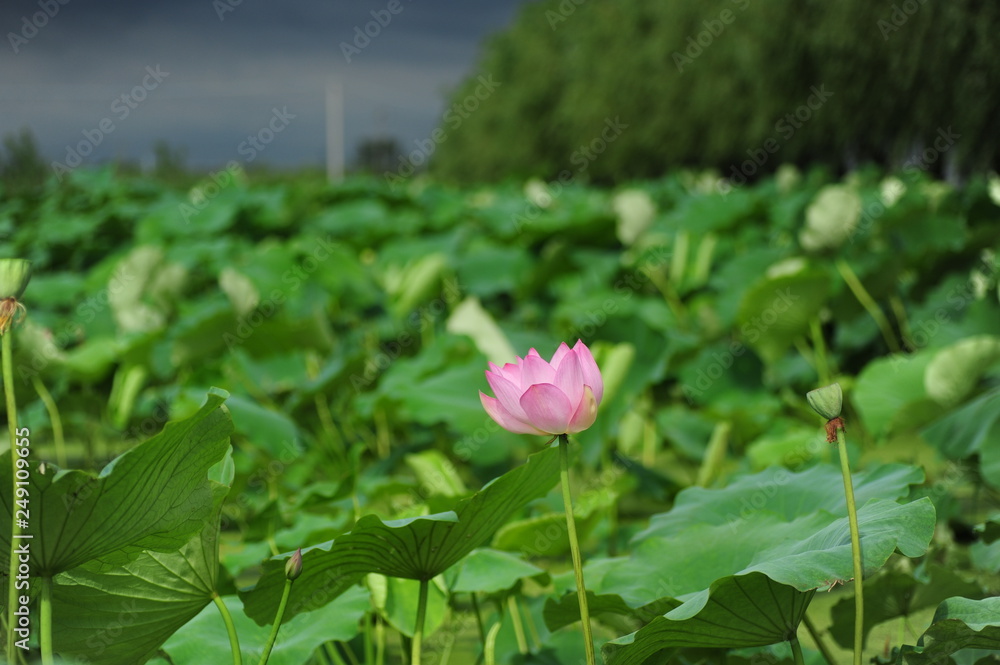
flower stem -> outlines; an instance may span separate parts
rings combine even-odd
[[[830,665],[837,665],[835,660],[825,643],[823,642],[822,637],[807,614],[803,615],[803,623],[816,646],[826,662]]]
[[[887,317],[866,289],[863,284],[846,261],[841,259],[836,262],[837,268],[845,282],[857,300],[866,310],[878,326],[889,349],[893,353],[900,352],[900,347]]]
[[[410,665],[420,665],[421,661],[421,656],[422,642],[428,598],[429,584],[428,580],[422,579],[420,582],[416,623],[412,641]]]
[[[485,653],[485,661],[486,665],[495,665],[496,661],[495,650],[495,646],[497,635],[501,627],[500,621],[497,621],[490,629],[486,637],[484,655]]]
[[[42,661],[43,665],[50,665],[54,662],[52,640],[52,578],[46,575],[41,577],[42,587],[40,602],[40,644]]]
[[[53,433],[53,439],[55,447],[56,464],[61,468],[66,468],[67,464],[67,457],[63,429],[60,414],[56,403],[51,394],[37,375],[33,375],[31,379],[36,392],[43,403],[49,415]]]
[[[290,593],[293,580],[286,579],[273,626],[271,632],[265,645],[259,665],[266,665],[268,659],[277,637]]]
[[[485,651],[486,634],[476,594],[474,591],[470,593],[471,597],[471,602],[476,619],[481,645]]]
[[[0,336],[0,355],[2,355],[2,370],[10,439],[9,453],[10,457],[11,491],[11,535],[8,586],[9,591],[7,609],[7,663],[16,663],[15,656],[16,652],[14,630],[16,624],[17,590],[13,582],[17,575],[18,558],[15,554],[21,530],[13,514],[16,494],[15,451],[17,436],[17,416],[12,364],[12,331],[8,330]]]
[[[837,442],[839,453],[849,520],[851,538],[855,588],[854,665],[861,665],[864,630],[863,629],[863,570],[858,523],[857,518],[857,512],[846,447],[846,442],[843,427],[837,430]]]
[[[810,332],[813,345],[816,369],[819,377],[820,385],[826,385],[830,383],[830,368],[827,356],[827,352],[820,322],[818,318],[814,317],[810,323]]]
[[[214,602],[221,614],[229,636],[234,665],[242,665],[242,655],[234,623],[227,607],[221,597],[216,594],[213,598]]]
[[[364,651],[366,663],[375,663],[374,652],[374,629],[373,625],[375,620],[373,613],[367,613],[364,618]]]
[[[515,596],[512,594],[507,596],[507,602],[508,610],[511,616],[512,624],[515,634],[518,647],[519,653],[523,654],[527,654],[529,650],[525,633],[519,610],[517,605]]]
[[[561,481],[568,535],[578,595],[578,599],[584,636],[584,642],[587,665],[596,665],[596,660],[591,628],[587,598],[583,575],[581,554],[575,525],[569,481],[569,444],[567,435],[563,434],[559,436],[559,442],[561,469]]]
[[[804,659],[800,644],[796,636],[792,636],[789,640],[793,656],[794,665],[804,665]]]

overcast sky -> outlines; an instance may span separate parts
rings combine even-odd
[[[213,168],[234,160],[246,163],[250,158],[281,166],[323,163],[325,151],[325,91],[330,82],[339,82],[344,93],[346,154],[349,163],[360,140],[373,135],[395,136],[411,149],[415,140],[426,139],[440,122],[449,91],[475,70],[483,40],[510,25],[522,0],[467,3],[430,0],[321,1],[317,0],[194,0],[129,2],[108,0],[1,0],[0,5],[0,135],[29,126],[48,160],[66,161],[69,149],[91,152],[80,160],[92,165],[119,155],[150,164],[153,144],[159,138],[186,149],[189,165]],[[276,130],[271,141],[259,149],[243,142],[267,128]],[[369,42],[355,36],[368,25]],[[350,63],[342,44],[351,44]],[[376,25],[373,10],[386,26]]]

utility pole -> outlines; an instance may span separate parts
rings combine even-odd
[[[340,83],[328,82],[326,92],[326,154],[327,174],[329,182],[340,182],[344,176],[345,165],[343,88]]]

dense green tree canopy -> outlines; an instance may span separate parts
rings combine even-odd
[[[453,112],[431,166],[443,177],[467,181],[532,176],[555,178],[561,173],[596,181],[658,176],[676,166],[716,167],[733,181],[775,169],[781,162],[827,164],[839,169],[870,162],[893,168],[915,168],[949,176],[995,167],[1000,156],[1000,129],[994,119],[1000,106],[1000,70],[995,49],[1000,28],[1000,4],[980,0],[905,0],[901,2],[786,0],[765,3],[743,0],[648,2],[640,0],[547,0],[526,4],[512,27],[488,43],[478,68],[449,100]],[[493,90],[483,90],[482,76],[491,76],[498,84]]]

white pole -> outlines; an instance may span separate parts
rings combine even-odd
[[[340,83],[329,82],[327,86],[326,95],[326,155],[328,180],[333,183],[343,179],[345,165],[343,88]]]

